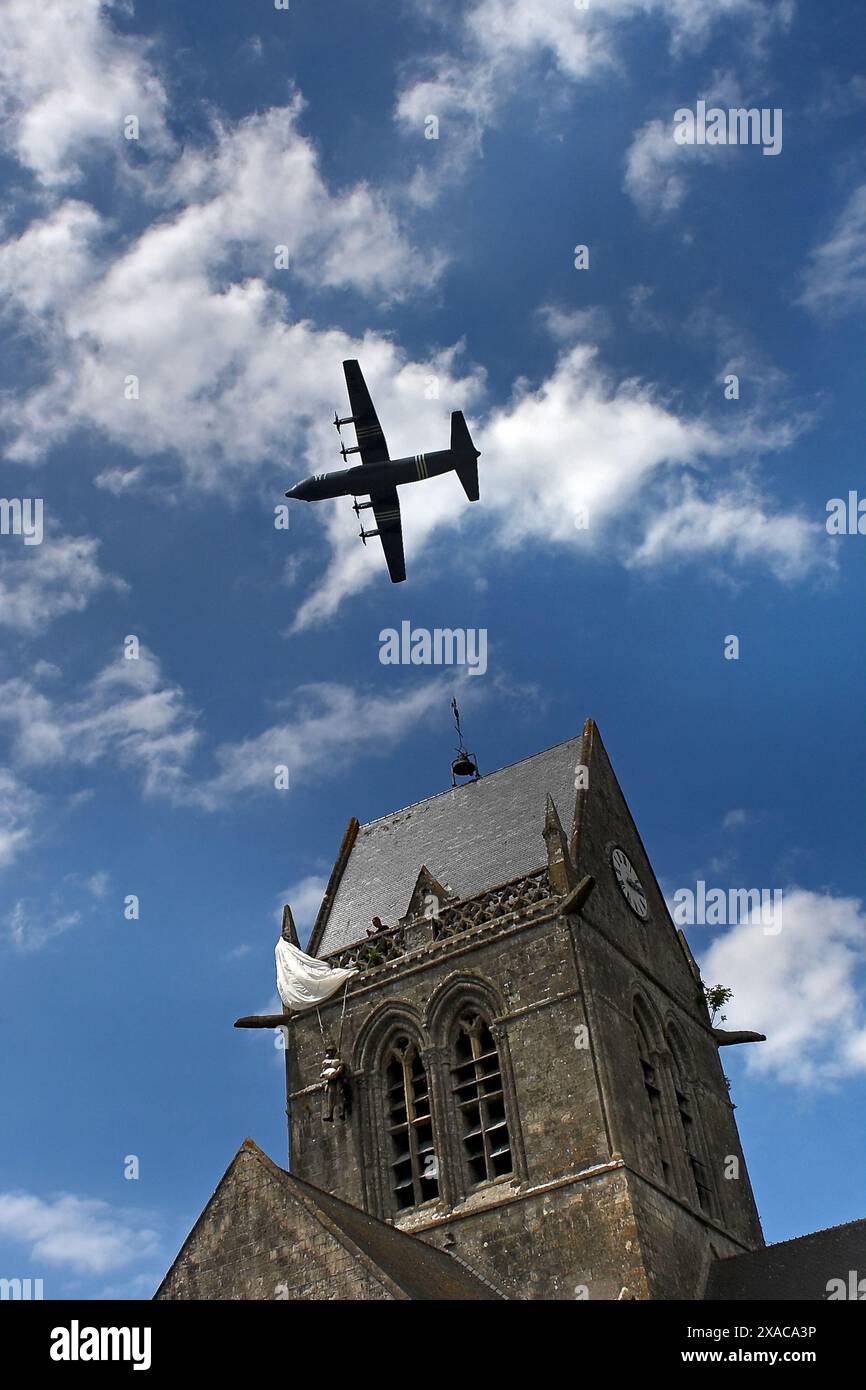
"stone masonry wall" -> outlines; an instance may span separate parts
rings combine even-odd
[[[256,1158],[242,1153],[206,1210],[157,1295],[159,1299],[212,1300],[272,1300],[286,1297],[279,1287],[285,1284],[293,1298],[308,1300],[389,1300],[394,1296],[334,1237],[297,1203],[287,1203],[285,1192]],[[244,1164],[242,1181],[237,1164]]]

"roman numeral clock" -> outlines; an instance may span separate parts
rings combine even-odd
[[[620,847],[614,847],[610,854],[611,865],[619,887],[629,907],[640,920],[646,921],[648,916],[648,902],[646,893],[635,869],[627,855]]]

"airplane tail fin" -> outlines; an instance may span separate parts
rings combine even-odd
[[[462,412],[457,410],[451,414],[451,452],[456,455],[455,469],[469,500],[480,500],[477,460],[481,453],[475,448]]]

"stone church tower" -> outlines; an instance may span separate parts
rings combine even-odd
[[[268,1284],[282,1271],[287,1297],[505,1297],[511,1299],[702,1299],[713,1262],[760,1248],[764,1244],[718,1048],[758,1037],[713,1029],[692,954],[673,923],[594,722],[588,720],[582,736],[368,824],[350,821],[307,952],[358,971],[346,987],[318,1008],[245,1023],[285,1026],[291,1173],[281,1172],[248,1143],[211,1199],[223,1225],[203,1214],[157,1297],[275,1297]],[[288,1210],[303,1209],[339,1245],[341,1270],[349,1259],[387,1269],[374,1287],[339,1273],[313,1277],[313,1250]],[[403,1274],[415,1256],[432,1280],[453,1277],[451,1294],[406,1292]],[[320,1075],[329,1049],[343,1060],[346,1083],[327,1092]],[[285,910],[283,935],[298,946],[290,909]]]

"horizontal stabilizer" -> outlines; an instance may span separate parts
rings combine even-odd
[[[462,412],[456,411],[451,414],[451,450],[455,457],[454,467],[469,500],[480,500],[477,460],[481,453],[475,448]]]

